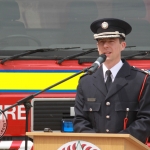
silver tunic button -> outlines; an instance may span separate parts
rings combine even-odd
[[[92,108],[90,108],[89,111],[92,111]]]
[[[106,129],[106,132],[109,132],[109,129]]]
[[[111,117],[108,115],[105,117],[108,119]]]
[[[110,104],[110,102],[106,102],[106,105],[109,106]]]

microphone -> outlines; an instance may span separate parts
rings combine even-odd
[[[100,68],[100,64],[104,62],[106,59],[106,55],[105,54],[101,54],[99,58],[98,56],[98,59],[93,63],[91,67],[87,72],[87,73],[91,75],[93,73],[98,69],[99,66]]]

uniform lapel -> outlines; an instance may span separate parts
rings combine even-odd
[[[103,71],[101,66],[93,75],[93,85],[102,93],[103,93],[104,96],[108,95],[107,94],[107,90],[104,82]]]
[[[129,64],[126,62],[125,61],[122,67],[117,74],[117,75],[114,81],[111,85],[106,97],[106,99],[107,99],[112,96],[112,95],[116,93],[122,88],[128,84],[128,80],[127,82],[126,77],[130,75],[130,68],[131,68]]]

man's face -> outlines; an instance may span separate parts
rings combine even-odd
[[[97,43],[99,54],[105,54],[107,56],[106,63],[108,62],[112,62],[117,63],[121,58],[121,52],[126,46],[126,42],[124,41],[120,42],[119,38],[108,38],[106,39],[99,39]]]

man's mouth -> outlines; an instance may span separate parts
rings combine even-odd
[[[112,54],[110,53],[112,52],[106,52],[103,54],[108,55]]]

